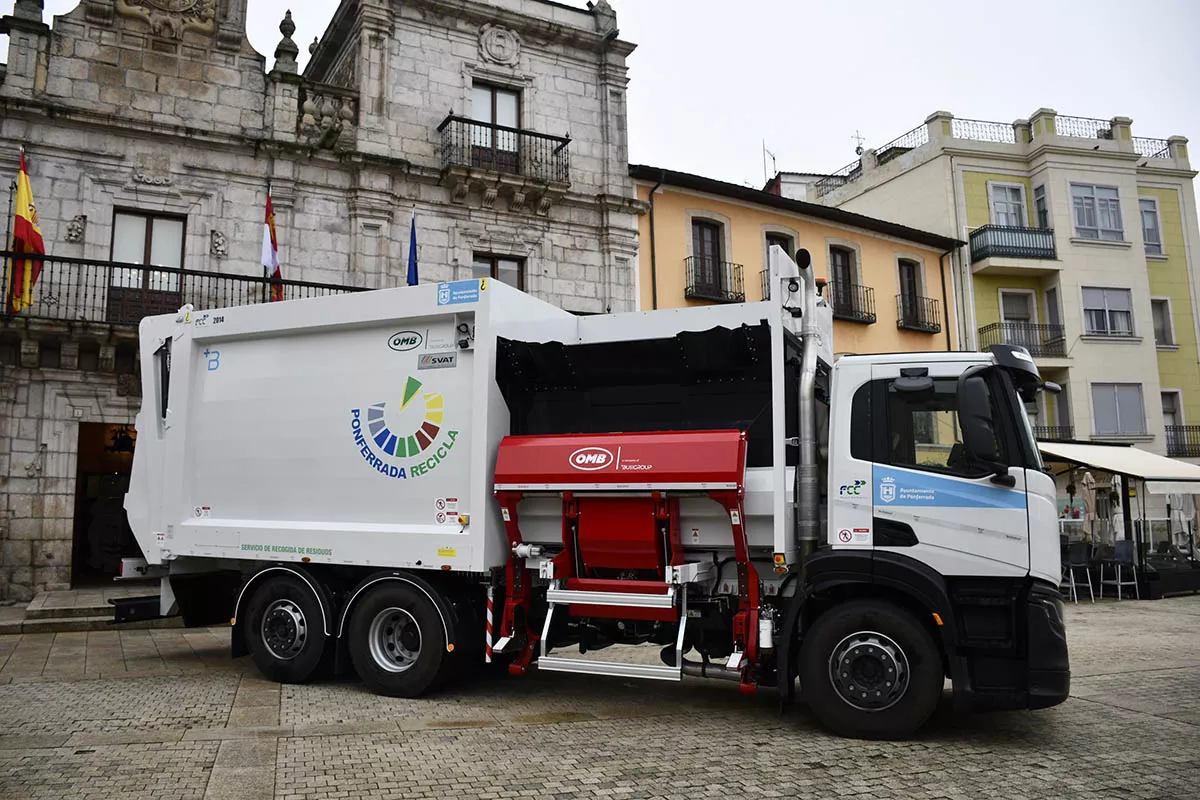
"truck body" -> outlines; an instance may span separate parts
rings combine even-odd
[[[352,667],[373,691],[413,697],[490,661],[521,675],[529,668],[669,680],[695,675],[735,681],[748,693],[768,686],[790,702],[797,684],[820,721],[846,736],[908,736],[930,716],[948,677],[963,708],[1035,708],[1062,702],[1070,682],[1061,610],[1054,482],[1044,473],[1021,402],[1047,387],[1024,350],[832,357],[832,317],[808,268],[773,246],[770,256],[771,299],[759,302],[579,318],[491,279],[483,279],[147,318],[140,328],[144,396],[126,513],[145,557],[136,572],[161,576],[160,614],[181,613],[188,625],[232,618],[235,646],[275,680],[304,681],[324,670]],[[658,644],[661,664],[606,661],[593,655],[613,644]]]

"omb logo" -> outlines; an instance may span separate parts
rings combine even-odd
[[[423,338],[421,334],[415,331],[402,331],[393,334],[388,341],[388,347],[395,351],[402,352],[413,350],[422,344]]]
[[[574,451],[569,457],[570,466],[579,470],[592,471],[603,469],[614,462],[613,454],[609,450],[599,447],[586,447]]]

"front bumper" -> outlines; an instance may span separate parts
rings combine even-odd
[[[1027,707],[1033,709],[1050,707],[1062,702],[1069,696],[1070,675],[1063,602],[1057,588],[1036,581],[1030,589],[1027,607],[1027,642],[1028,662]]]

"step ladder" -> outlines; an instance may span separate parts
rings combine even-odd
[[[636,582],[633,586],[651,590],[638,592],[596,591],[578,588],[564,588],[557,579],[547,591],[548,608],[542,632],[537,667],[543,671],[614,676],[658,680],[677,681],[682,680],[683,647],[688,619],[686,584],[704,579],[708,576],[709,565],[693,563],[667,569],[668,582]],[[679,624],[675,645],[675,665],[648,665],[555,656],[549,655],[548,641],[553,619],[557,609],[577,605],[639,609],[677,609]],[[576,585],[586,582],[576,581]]]

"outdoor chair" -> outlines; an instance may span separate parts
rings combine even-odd
[[[1078,604],[1078,589],[1076,579],[1076,570],[1083,570],[1091,602],[1095,603],[1095,595],[1092,588],[1092,582],[1089,563],[1090,547],[1087,542],[1077,542],[1069,545],[1064,562],[1063,582],[1060,588],[1066,587],[1069,598]]]
[[[1100,595],[1103,599],[1104,585],[1116,586],[1118,600],[1122,600],[1122,587],[1131,586],[1135,587],[1135,596],[1140,600],[1140,588],[1138,587],[1136,569],[1134,563],[1134,542],[1129,540],[1116,541],[1114,558],[1101,560],[1100,569]],[[1105,574],[1106,567],[1111,570],[1111,576],[1106,579]]]

